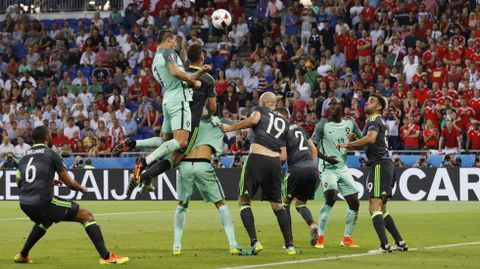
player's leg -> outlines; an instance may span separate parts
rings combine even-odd
[[[39,211],[47,210],[47,208],[39,208],[22,205],[21,204],[21,208],[24,212],[29,217],[36,222],[27,238],[21,251],[13,258],[16,263],[32,263],[32,261],[29,257],[29,252],[38,241],[45,235],[47,230],[53,223],[53,222],[41,219],[38,215],[41,215]],[[47,206],[50,207],[50,205]]]
[[[102,232],[100,228],[96,223],[94,217],[92,213],[86,209],[81,207],[77,204],[71,201],[71,210],[67,210],[67,213],[64,219],[66,221],[73,221],[81,223],[85,229],[87,234],[94,245],[101,258],[100,260],[100,264],[122,264],[126,263],[129,259],[128,257],[124,257],[118,256],[113,253],[108,251],[105,244]],[[67,201],[59,201],[56,202],[63,203]],[[76,212],[74,216],[71,212]],[[77,210],[74,209],[76,206]]]
[[[194,183],[193,164],[184,162],[179,165],[179,176],[177,180],[177,189],[178,203],[174,217],[174,234],[173,255],[180,255],[181,251],[181,239],[183,232],[185,224],[186,213],[190,199],[195,189]]]
[[[318,238],[315,247],[318,248],[324,248],[324,235],[329,219],[331,211],[336,201],[337,193],[338,193],[337,176],[333,169],[325,169],[321,175],[321,182],[324,192],[324,198],[325,202],[320,209],[320,213],[318,221]]]
[[[283,178],[281,172],[281,166],[280,159],[271,157],[261,156],[258,163],[256,165],[263,168],[264,172],[260,174],[260,178],[259,181],[262,187],[262,200],[270,201],[272,209],[276,217],[284,239],[285,246],[289,255],[295,255],[296,251],[293,244],[293,241],[291,225],[291,221],[287,213],[282,204],[282,196],[281,191]],[[266,169],[267,166],[270,169]]]
[[[392,162],[388,161],[383,163],[382,164],[381,175],[382,179],[381,184],[382,184],[381,189],[381,193],[387,194],[382,197],[382,211],[385,227],[388,231],[393,237],[395,241],[395,245],[394,250],[403,251],[407,251],[408,247],[406,243],[403,239],[391,215],[387,210],[387,206],[388,198],[392,196],[391,192],[394,182],[394,166]]]
[[[316,168],[312,168],[310,169],[306,168],[304,169],[296,169],[292,171],[292,175],[297,178],[297,182],[296,187],[294,191],[296,200],[296,211],[300,214],[307,224],[309,228],[310,238],[310,243],[313,247],[315,245],[318,237],[318,230],[317,223],[313,219],[311,212],[307,205],[307,201],[314,199],[315,192],[318,185],[318,172]]]
[[[292,184],[295,184],[291,182],[290,183],[288,182],[292,180],[289,172],[288,171],[284,178],[282,184],[282,196],[283,206],[286,212],[287,212],[288,218],[290,222],[290,227],[292,226],[291,223],[291,216],[290,209],[291,203],[294,197],[291,193],[292,189]],[[291,232],[293,235],[292,231]]]
[[[382,209],[383,202],[381,188],[381,163],[376,163],[371,166],[368,176],[367,187],[370,196],[369,203],[369,211],[371,216],[372,222],[380,242],[380,247],[377,251],[376,249],[375,252],[391,252],[390,247],[388,243],[388,239],[385,230],[385,224],[383,216]]]
[[[359,192],[355,184],[356,184],[352,176],[347,167],[343,167],[345,168],[337,171],[338,176],[339,174],[338,189],[343,196],[348,205],[347,213],[346,215],[344,235],[340,246],[352,247],[354,248],[359,247],[353,241],[351,237],[357,221],[358,217],[359,206],[358,193]]]
[[[238,200],[240,208],[240,216],[243,224],[248,233],[251,244],[251,253],[256,254],[264,249],[262,245],[258,242],[257,237],[254,218],[253,212],[251,208],[251,199],[254,195],[258,187],[258,185],[255,180],[256,175],[255,174],[254,164],[258,159],[256,155],[252,154],[248,156],[243,165],[240,179],[239,184],[239,196]]]

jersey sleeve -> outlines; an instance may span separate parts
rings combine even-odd
[[[175,63],[176,63],[177,56],[176,52],[172,49],[171,49],[163,52],[163,56],[165,60],[166,64]]]
[[[54,170],[58,173],[60,173],[66,170],[67,170],[65,163],[63,159],[58,153],[54,152],[52,152],[52,160],[54,168]]]
[[[207,97],[215,97],[217,96],[215,90],[215,80],[211,75],[207,74],[206,73],[207,80],[206,78],[206,83],[207,83],[206,87],[207,93],[206,91]]]
[[[380,120],[378,116],[373,120],[369,120],[368,124],[367,125],[367,132],[372,130],[377,132],[378,134],[380,130],[381,129],[379,120]]]
[[[353,125],[353,133],[358,137],[356,138],[361,138],[362,136],[362,132],[358,126],[355,121],[351,120],[351,121]]]
[[[323,136],[323,132],[325,123],[326,122],[325,120],[321,120],[316,126],[314,132],[312,136],[312,140],[315,145],[318,145]]]

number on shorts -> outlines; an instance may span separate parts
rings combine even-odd
[[[300,131],[295,131],[295,137],[299,138],[300,140],[299,146],[299,150],[304,151],[304,150],[308,150],[308,147],[304,145],[304,137],[302,132]]]
[[[25,178],[26,182],[30,182],[29,183],[33,182],[36,177],[36,167],[33,165],[32,164],[34,158],[32,157],[31,157],[28,162],[25,171]]]
[[[269,117],[270,117],[268,126],[266,132],[278,139],[283,133],[285,131],[286,125],[285,121],[282,118],[278,117],[274,117],[273,113],[269,113]],[[273,126],[276,131],[276,135],[274,135],[271,133],[272,129]]]
[[[370,193],[372,191],[373,187],[373,183],[369,182],[367,185],[367,187]]]

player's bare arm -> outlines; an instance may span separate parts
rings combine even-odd
[[[223,132],[229,132],[238,130],[243,129],[250,128],[256,125],[260,120],[261,116],[260,112],[256,111],[252,113],[250,117],[241,121],[240,121],[233,125],[221,124],[219,126]]]
[[[63,171],[59,173],[59,178],[69,189],[82,192],[84,194],[88,192],[87,188],[84,186],[82,186],[72,179],[66,170]]]
[[[209,97],[207,100],[206,107],[208,112],[208,116],[214,115],[217,110],[217,98],[215,97]]]
[[[282,163],[286,161],[287,159],[287,152],[286,147],[281,147],[280,159]]]
[[[178,79],[186,82],[196,88],[197,88],[201,87],[201,83],[200,81],[196,79],[192,79],[193,76],[198,73],[201,72],[203,72],[199,75],[204,74],[203,69],[195,73],[194,74],[194,75],[190,76],[183,72],[179,69],[176,63],[172,62],[173,63],[168,63],[167,66],[171,74]]]
[[[311,154],[313,161],[314,164],[317,165],[318,158],[317,151],[318,151],[315,145],[312,140],[313,139],[308,139],[307,144],[309,150]]]
[[[370,130],[365,137],[362,138],[352,142],[346,143],[342,143],[338,144],[338,147],[341,148],[345,148],[360,147],[375,143],[376,139],[378,135],[378,132],[374,130]]]
[[[339,162],[337,161],[335,156],[328,156],[322,153],[320,150],[316,149],[317,151],[317,156],[321,159],[333,165],[337,164]]]

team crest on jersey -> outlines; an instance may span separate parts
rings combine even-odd
[[[168,57],[171,61],[175,61],[176,59],[175,55],[172,53],[168,55]]]
[[[345,130],[346,133],[350,133],[351,131],[349,127],[346,127]]]

